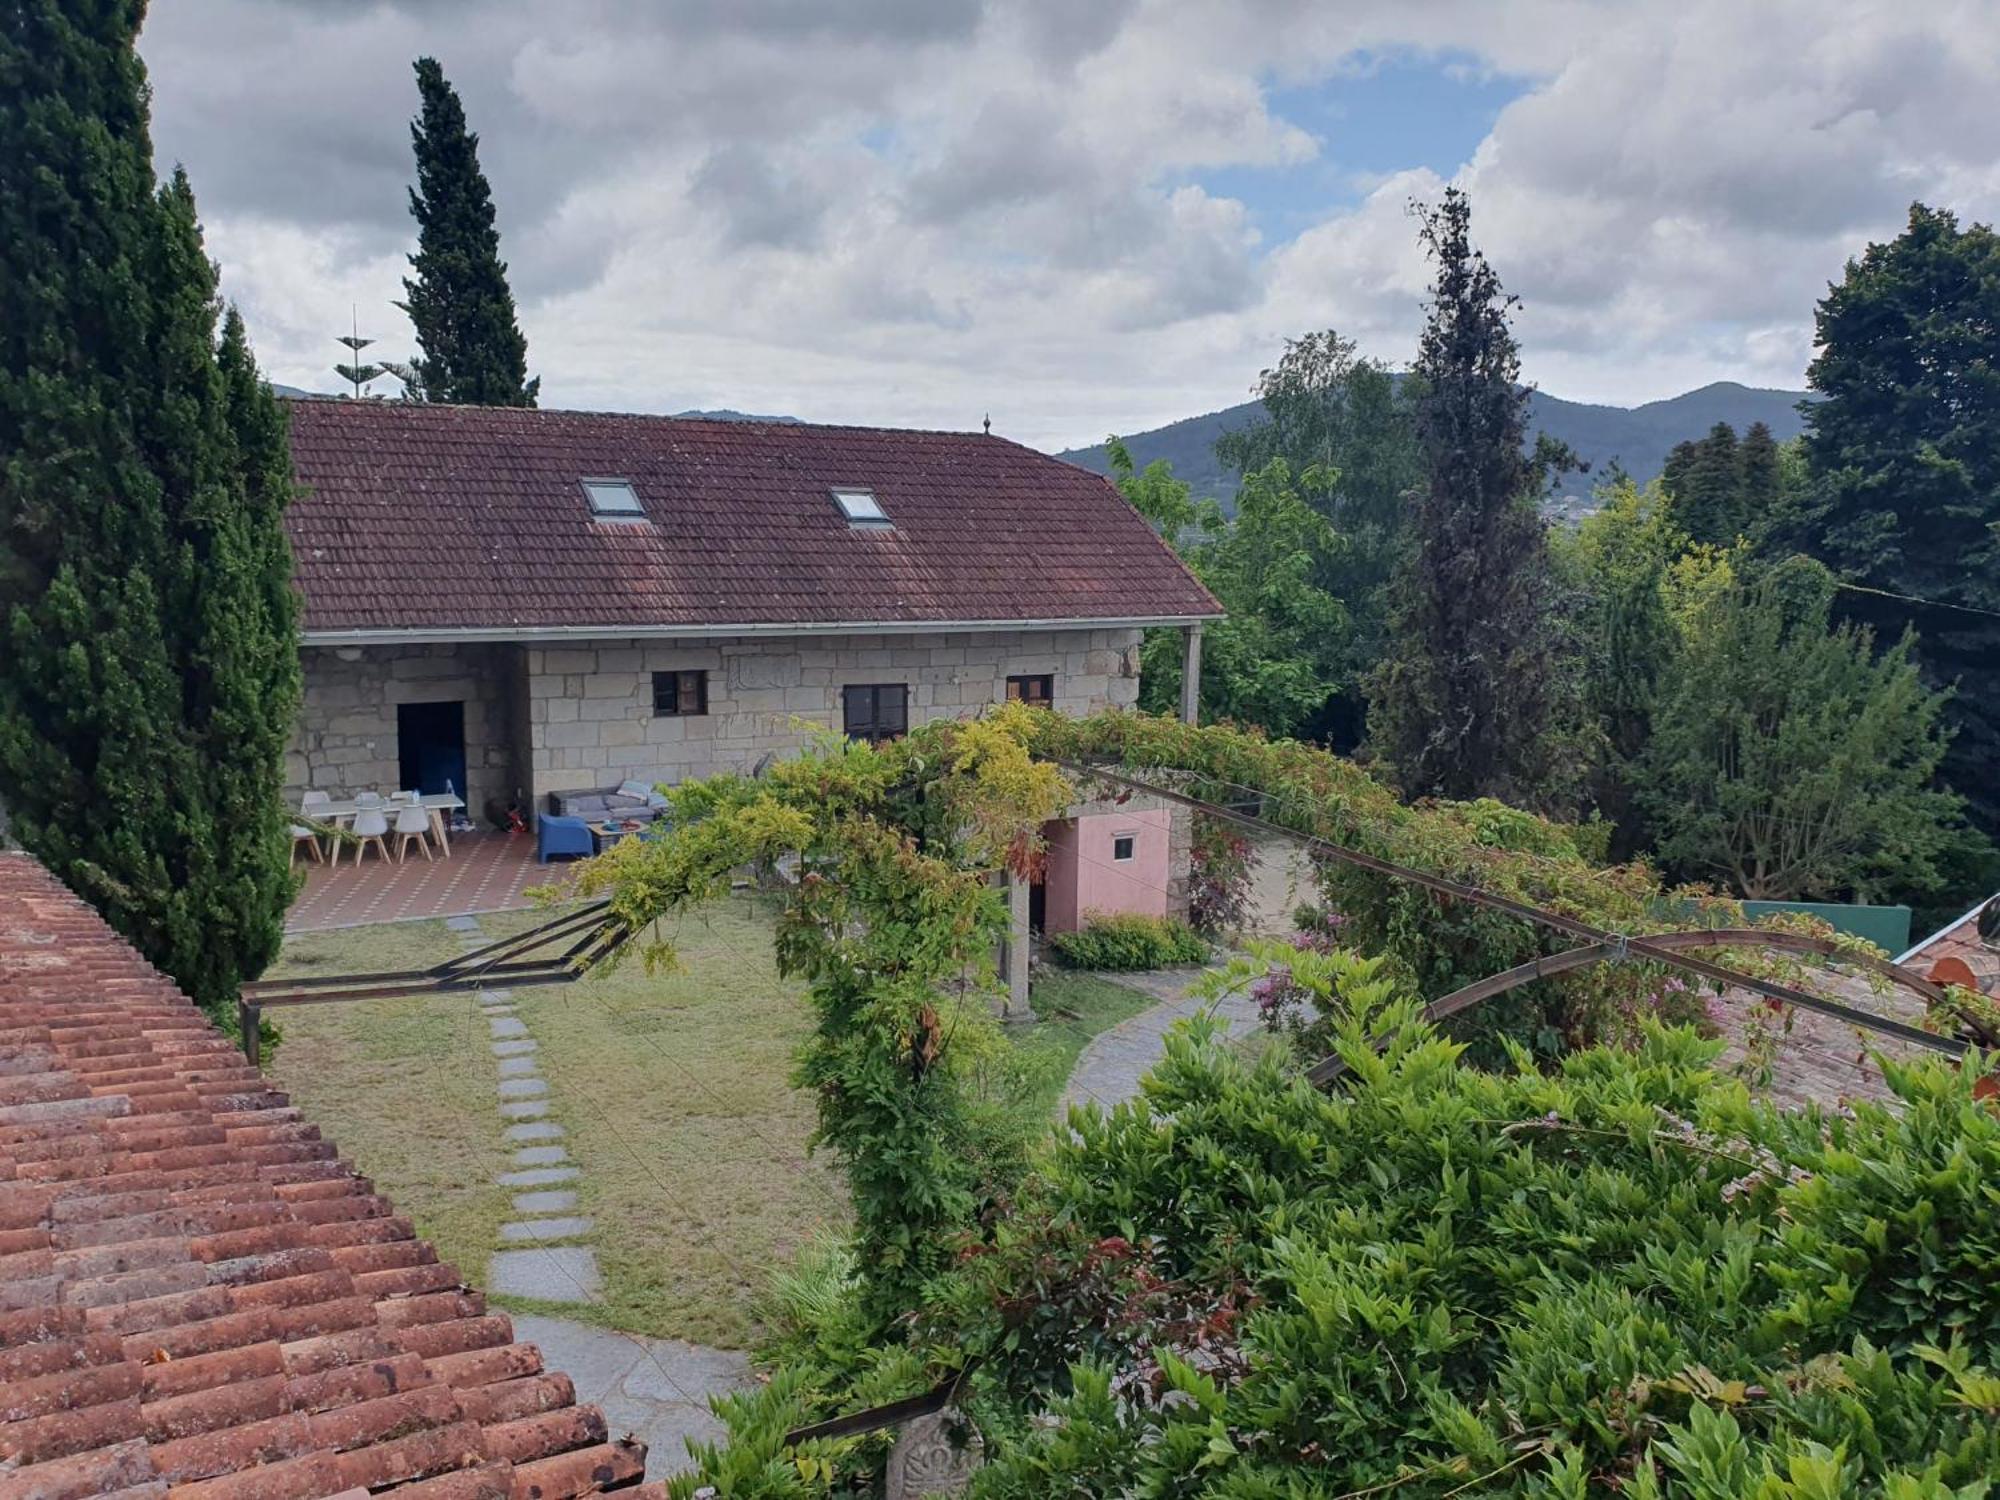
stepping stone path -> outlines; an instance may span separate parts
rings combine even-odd
[[[526,1247],[497,1249],[491,1257],[486,1282],[491,1291],[554,1303],[592,1303],[601,1296],[602,1278],[593,1250],[585,1243],[595,1226],[592,1218],[576,1212],[579,1194],[572,1186],[580,1175],[563,1144],[564,1127],[547,1119],[549,1087],[536,1062],[538,1046],[508,996],[476,991],[474,997],[488,1025],[497,1074],[496,1090],[502,1137],[512,1151],[509,1169],[498,1176],[497,1185],[517,1190],[510,1203],[516,1218],[499,1226],[502,1245]],[[461,917],[447,921],[470,951],[486,942],[475,918]]]
[[[513,1190],[509,1206],[516,1217],[499,1227],[501,1247],[490,1257],[485,1286],[493,1293],[556,1304],[596,1302],[602,1295],[603,1277],[588,1239],[595,1223],[579,1211],[578,1168],[567,1155],[562,1126],[544,1117],[550,1112],[549,1089],[535,1062],[538,1044],[506,998],[481,991],[474,995],[491,1032],[501,1136],[511,1150],[510,1168],[496,1176],[497,1185]],[[707,1405],[709,1397],[752,1385],[748,1359],[741,1353],[628,1333],[546,1315],[516,1314],[513,1319],[516,1338],[539,1345],[547,1368],[563,1370],[574,1383],[578,1403],[599,1405],[613,1431],[630,1431],[648,1443],[647,1478],[658,1478],[688,1467],[688,1441],[716,1442],[726,1431]],[[446,921],[470,950],[486,942],[475,918],[455,917]]]

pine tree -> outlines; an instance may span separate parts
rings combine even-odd
[[[1744,464],[1736,433],[1729,423],[1717,423],[1702,440],[1679,443],[1670,453],[1662,477],[1662,485],[1673,498],[1676,521],[1694,543],[1729,546],[1744,529]]]
[[[155,193],[143,71],[133,48],[144,8],[137,0],[25,0],[0,11],[0,451],[0,785],[19,839],[200,1001],[219,1006],[270,957],[271,939],[243,940],[249,926],[274,934],[291,889],[266,874],[288,855],[274,812],[279,760],[269,755],[270,734],[287,732],[297,697],[235,680],[235,651],[254,632],[226,587],[232,570],[217,535],[240,531],[269,563],[289,478],[252,517],[241,511],[245,485],[215,345],[216,290],[184,176]],[[269,784],[274,807],[240,823],[216,801],[214,781],[226,773]],[[296,676],[296,645],[289,605],[258,652]],[[249,717],[213,719],[206,703],[249,702]],[[280,550],[276,588],[289,590]]]
[[[415,324],[421,356],[412,361],[409,394],[415,399],[466,404],[533,407],[540,380],[526,378],[526,347],[502,259],[490,187],[478,161],[478,135],[468,130],[462,104],[434,58],[423,57],[414,64],[422,102],[412,128],[418,182],[410,192],[410,208],[419,225],[418,251],[409,258],[415,277],[404,280],[409,299],[401,305]]]
[[[1780,447],[1766,423],[1760,421],[1752,424],[1744,434],[1738,452],[1740,474],[1739,529],[1745,535],[1756,536],[1770,525],[1784,498],[1783,462]]]
[[[1554,466],[1570,460],[1545,442],[1525,452],[1529,392],[1518,381],[1518,351],[1508,322],[1512,299],[1469,237],[1469,200],[1450,188],[1441,207],[1425,215],[1421,236],[1437,267],[1415,371],[1420,381],[1415,414],[1425,472],[1416,497],[1414,552],[1401,570],[1387,656],[1375,676],[1370,715],[1370,739],[1396,771],[1407,795],[1491,796],[1534,808],[1566,805],[1585,768],[1578,749],[1581,704],[1556,616],[1546,530],[1535,506]]]
[[[1824,561],[1840,577],[1879,592],[1842,591],[1841,615],[1872,626],[1887,640],[1912,627],[1921,632],[1916,657],[1932,686],[1958,685],[1946,715],[1956,728],[1943,773],[1968,798],[1983,829],[2000,834],[2000,622],[1991,615],[2000,609],[2000,235],[1984,224],[1961,228],[1952,213],[1915,204],[1903,234],[1868,248],[1820,303],[1817,316],[1819,352],[1807,375],[1825,399],[1805,407],[1810,490],[1774,539]]]

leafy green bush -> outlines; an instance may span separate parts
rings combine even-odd
[[[1518,1047],[1506,1073],[1470,1069],[1377,961],[1348,954],[1296,970],[1320,995],[1351,1076],[1331,1095],[1308,1087],[1270,1053],[1251,1063],[1201,1021],[1181,1028],[1135,1104],[1075,1115],[1011,1205],[928,1289],[907,1350],[928,1368],[906,1391],[956,1367],[992,1461],[973,1484],[977,1500],[1133,1495],[1249,1500],[1383,1493],[1405,1500],[1468,1496],[1948,1500],[1991,1496],[2000,1455],[2000,1290],[1992,1184],[2000,1179],[2000,1114],[1974,1096],[1986,1060],[1885,1069],[1900,1106],[1781,1114],[1710,1069],[1719,1046],[1686,1028],[1647,1027],[1636,1049],[1588,1048],[1543,1069]],[[731,1497],[848,1493],[869,1462],[860,1444],[810,1455],[826,1478],[801,1489],[719,1485]],[[724,1416],[761,1439],[773,1485],[799,1482],[768,1445],[773,1406],[799,1387],[775,1385]]]
[[[1090,914],[1081,930],[1052,934],[1048,944],[1059,962],[1070,968],[1115,971],[1134,971],[1205,962],[1210,952],[1209,944],[1184,921],[1133,914]]]

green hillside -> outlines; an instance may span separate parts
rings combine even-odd
[[[1591,464],[1591,474],[1573,476],[1566,488],[1587,492],[1593,477],[1615,459],[1641,483],[1658,476],[1674,444],[1703,435],[1717,422],[1728,422],[1741,432],[1760,420],[1783,442],[1804,430],[1797,404],[1808,397],[1806,392],[1750,388],[1734,382],[1717,382],[1677,396],[1631,408],[1571,402],[1536,391],[1531,404],[1533,432],[1545,432],[1567,443]],[[1197,496],[1233,497],[1236,481],[1216,460],[1213,443],[1222,433],[1250,425],[1260,417],[1260,403],[1250,402],[1224,410],[1178,421],[1155,430],[1125,436],[1136,462],[1143,466],[1161,457],[1171,462],[1176,476],[1191,483]],[[1057,456],[1098,473],[1110,470],[1102,444],[1063,452]]]

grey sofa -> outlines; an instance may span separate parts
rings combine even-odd
[[[617,819],[648,823],[661,815],[664,799],[646,788],[643,796],[639,784],[627,782],[619,786],[569,791],[551,791],[547,796],[549,811],[558,816],[580,817],[590,821]]]

